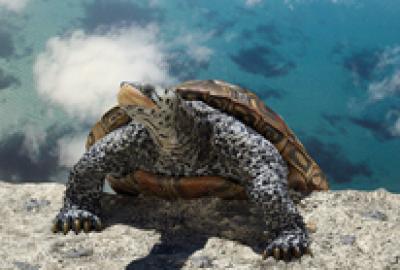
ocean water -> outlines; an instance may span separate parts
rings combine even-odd
[[[168,85],[190,79],[220,79],[241,85],[257,93],[265,103],[282,116],[328,175],[332,189],[353,189],[368,190],[381,188],[400,193],[400,20],[400,2],[395,0],[209,0],[89,1],[3,0],[0,4],[0,179],[16,182],[25,181],[65,181],[69,169],[84,151],[85,137],[91,125],[106,109],[116,103],[116,91],[121,80],[140,80]]]

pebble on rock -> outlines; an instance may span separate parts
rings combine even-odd
[[[36,212],[40,210],[43,207],[50,205],[50,201],[48,200],[38,199],[34,198],[30,198],[25,202],[24,206],[26,210],[26,211],[31,212]]]
[[[198,268],[208,268],[212,267],[212,260],[207,256],[196,256],[191,258],[191,263],[193,267]]]

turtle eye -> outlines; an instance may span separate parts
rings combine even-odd
[[[142,89],[142,93],[146,96],[152,99],[152,91],[148,89]]]
[[[168,136],[162,133],[159,133],[159,136],[164,139],[168,138],[166,137]]]

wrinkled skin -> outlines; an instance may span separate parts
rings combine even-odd
[[[310,239],[302,218],[288,194],[287,178],[288,168],[274,145],[252,129],[236,119],[211,107],[200,101],[184,101],[177,97],[172,90],[143,85],[134,84],[135,89],[139,90],[158,106],[150,106],[150,100],[138,100],[139,105],[123,104],[133,120],[128,124],[113,131],[97,142],[84,154],[71,170],[67,184],[63,206],[56,218],[53,227],[53,232],[62,231],[66,233],[70,230],[78,232],[83,228],[85,232],[101,228],[100,196],[106,175],[110,174],[118,178],[139,169],[154,173],[178,176],[193,176],[216,175],[233,179],[245,187],[249,199],[263,211],[268,235],[264,257],[273,256],[278,259],[289,259],[309,252]]]

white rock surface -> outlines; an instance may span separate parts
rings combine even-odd
[[[311,234],[314,257],[304,256],[299,260],[286,263],[272,259],[262,260],[259,253],[264,245],[260,214],[245,202],[210,199],[171,202],[150,198],[131,198],[107,194],[103,200],[106,228],[101,233],[57,235],[51,233],[50,228],[51,222],[61,206],[64,185],[58,184],[10,184],[0,181],[0,269],[21,269],[25,270],[46,269],[197,269],[201,268],[222,269],[400,269],[400,195],[380,190],[372,192],[348,191],[315,193],[300,202],[299,207],[306,221],[315,223],[317,227],[316,232]]]

